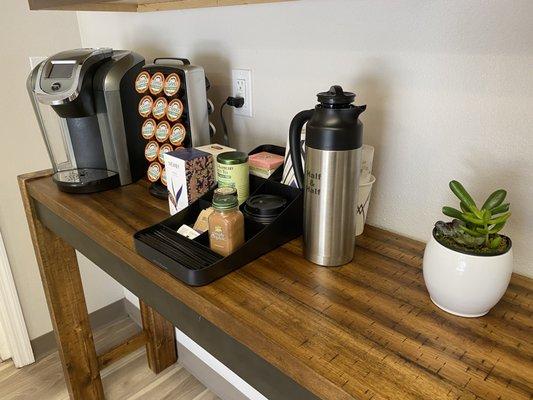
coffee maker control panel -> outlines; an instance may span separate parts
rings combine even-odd
[[[85,74],[89,72],[93,66],[111,57],[113,53],[112,49],[108,48],[92,49],[88,48],[86,49],[79,49],[61,52],[49,58],[41,64],[37,77],[38,87],[35,88],[35,93],[39,101],[45,104],[54,105],[60,105],[73,100],[81,93]]]

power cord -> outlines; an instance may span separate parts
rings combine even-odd
[[[220,109],[220,117],[224,133],[223,139],[224,143],[225,146],[229,146],[229,139],[227,127],[226,122],[224,118],[223,111],[225,105],[231,106],[237,108],[242,108],[244,104],[244,98],[240,97],[233,97],[229,96],[221,106]]]

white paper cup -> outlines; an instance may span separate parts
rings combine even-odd
[[[361,182],[370,181],[371,176],[373,163],[374,153],[374,147],[369,145],[364,144],[362,147],[361,173]]]
[[[361,179],[359,184],[358,195],[357,207],[356,224],[356,236],[362,235],[364,228],[365,224],[369,206],[371,195],[372,187],[376,179],[373,175],[370,175],[368,179]]]

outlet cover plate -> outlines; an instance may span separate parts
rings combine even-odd
[[[232,96],[239,96],[244,97],[245,101],[243,107],[239,108],[234,108],[234,114],[240,116],[253,117],[252,86],[252,75],[251,70],[245,69],[232,69]],[[244,93],[241,94],[243,85],[244,87]]]

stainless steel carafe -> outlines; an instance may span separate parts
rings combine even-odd
[[[363,124],[357,119],[367,107],[352,105],[356,95],[345,91],[339,86],[332,86],[330,91],[317,94],[319,103],[314,110],[303,111],[296,115],[291,123],[289,135],[291,156],[296,179],[300,188],[304,188],[304,255],[311,262],[324,266],[338,266],[350,262],[354,257],[357,194],[360,170]],[[307,122],[304,154],[305,162],[305,175],[302,166],[301,130]]]

